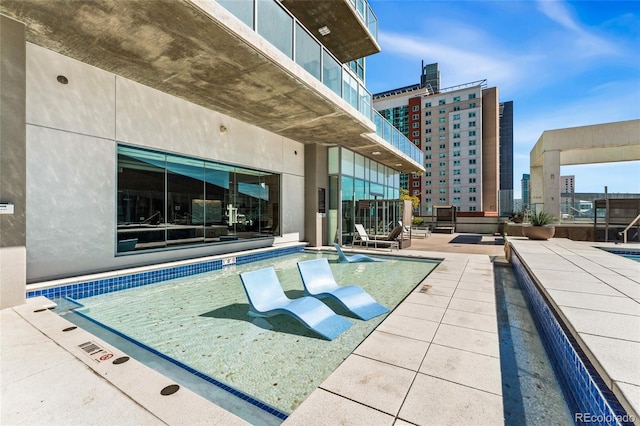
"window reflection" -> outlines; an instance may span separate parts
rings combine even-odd
[[[242,239],[269,237],[280,234],[279,216],[280,179],[279,175],[190,158],[129,147],[119,146],[118,151],[118,194],[117,198],[118,222],[117,228],[118,252],[210,243],[221,243]]]

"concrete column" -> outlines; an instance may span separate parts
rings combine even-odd
[[[313,144],[305,146],[305,234],[310,246],[316,247],[326,245],[328,241],[328,236],[326,231],[327,223],[327,210],[323,213],[319,212],[319,199],[318,195],[321,188],[325,190],[325,209],[328,209],[328,168],[327,147]]]
[[[545,151],[543,162],[543,171],[544,187],[543,191],[544,197],[543,201],[545,210],[552,215],[558,220],[560,220],[560,151],[558,150]]]
[[[529,183],[530,189],[530,205],[529,207],[532,211],[534,207],[536,205],[541,206],[544,202],[544,188],[543,167],[539,166],[539,167],[530,166],[530,179]]]
[[[0,15],[0,91],[0,203],[12,204],[13,213],[0,213],[0,309],[25,303],[26,278],[26,101],[26,46],[24,25]]]

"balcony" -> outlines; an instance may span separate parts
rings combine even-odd
[[[0,12],[25,24],[27,41],[159,90],[300,142],[330,145],[339,144],[376,160],[401,172],[423,171],[423,162],[415,160],[414,145],[405,152],[391,140],[384,139],[372,120],[371,95],[355,76],[345,67],[285,9],[276,1],[235,0],[230,2],[206,0],[135,2],[124,0],[103,1],[79,0],[2,0]],[[251,8],[228,11],[223,3],[239,6],[250,4]],[[241,10],[257,12],[258,19],[244,15]]]

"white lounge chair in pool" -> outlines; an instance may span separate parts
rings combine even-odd
[[[347,257],[341,248],[339,244],[335,243],[334,242],[334,246],[338,254],[339,262],[344,263],[368,262],[380,262],[385,260],[381,259],[373,258],[363,254],[354,254]]]
[[[331,309],[317,299],[307,296],[296,299],[289,299],[284,292],[273,267],[269,267],[259,270],[241,273],[240,277],[250,305],[249,315],[259,317],[269,317],[281,314],[289,315],[295,318],[308,328],[328,339],[332,340],[352,326],[351,322],[334,313]]]
[[[312,260],[297,262],[298,267],[305,289],[305,293],[318,298],[332,298],[341,304],[348,310],[363,320],[368,320],[375,317],[390,312],[387,308],[375,301],[365,290],[360,287],[355,285],[339,286],[335,280],[327,259],[325,257]]]

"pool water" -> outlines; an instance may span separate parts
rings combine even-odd
[[[324,256],[328,257],[333,274],[340,285],[356,284],[365,289],[380,303],[393,310],[437,265],[436,261],[387,258],[385,262],[365,263],[338,263],[334,254],[302,252],[295,254],[158,283],[78,300],[83,306],[78,312],[168,356],[286,413],[290,413],[373,331],[386,315],[367,321],[359,320],[329,301],[324,302],[353,323],[352,327],[332,341],[328,341],[306,328],[292,317],[283,315],[270,318],[256,318],[246,315],[249,307],[238,273],[273,266],[287,295],[291,298],[303,297],[303,288],[295,262]]]

